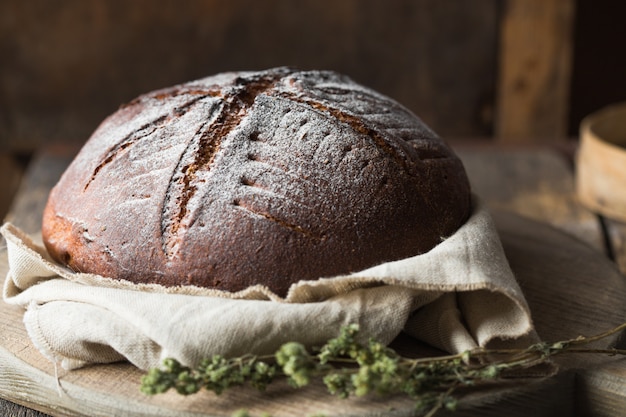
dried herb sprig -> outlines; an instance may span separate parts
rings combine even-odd
[[[458,389],[501,380],[520,370],[528,369],[546,362],[552,357],[566,353],[592,353],[616,355],[626,355],[626,350],[588,348],[584,346],[622,331],[626,327],[626,323],[605,332],[591,337],[583,337],[552,343],[544,342],[533,345],[525,349],[478,349],[453,355],[413,359],[404,357],[373,339],[364,344],[357,342],[358,326],[353,324],[342,328],[339,335],[311,353],[302,344],[294,342],[286,343],[273,355],[263,357],[250,355],[234,358],[227,358],[217,355],[205,360],[195,370],[185,366],[173,359],[166,359],[162,367],[152,369],[142,377],[141,391],[150,396],[173,389],[184,395],[194,394],[203,388],[218,394],[231,387],[248,384],[263,391],[277,377],[286,377],[290,385],[297,388],[308,385],[313,378],[321,378],[330,393],[339,397],[362,396],[374,393],[382,395],[405,394],[415,401],[416,409],[430,416],[440,409],[455,409],[458,401],[453,395]]]

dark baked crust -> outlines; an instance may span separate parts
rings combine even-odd
[[[398,103],[333,72],[301,71],[279,68],[260,72],[225,73],[140,96],[106,119],[92,135],[50,194],[43,220],[43,240],[52,257],[72,269],[140,283],[158,283],[168,286],[191,284],[235,292],[260,283],[283,297],[293,282],[337,275],[426,252],[464,223],[470,212],[470,188],[461,162],[431,130]]]

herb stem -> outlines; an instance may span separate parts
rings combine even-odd
[[[422,358],[409,358],[401,356],[388,347],[372,340],[365,344],[357,342],[358,326],[352,325],[342,328],[339,337],[330,340],[313,354],[301,344],[293,342],[286,343],[273,355],[247,355],[229,359],[216,355],[203,361],[196,370],[183,366],[174,359],[166,359],[162,368],[151,369],[142,379],[141,391],[149,395],[165,392],[172,388],[184,395],[194,394],[203,388],[219,394],[227,388],[248,384],[262,390],[277,377],[285,378],[292,386],[299,388],[309,384],[312,378],[321,378],[331,394],[344,398],[354,395],[360,396],[372,393],[387,394],[404,394],[415,400],[417,409],[427,412],[426,416],[431,417],[441,408],[454,409],[458,401],[452,396],[458,388],[501,381],[519,375],[512,371],[530,369],[549,362],[552,357],[565,354],[583,354],[626,355],[626,349],[600,348],[585,346],[616,334],[626,329],[626,322],[609,330],[590,337],[579,337],[558,342],[541,342],[523,349],[489,349],[481,348],[456,354]],[[533,377],[540,377],[545,374],[538,373]]]

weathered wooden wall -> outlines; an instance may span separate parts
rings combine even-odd
[[[570,80],[572,68],[572,39],[575,11],[574,0],[507,0],[501,17],[500,46],[498,53],[498,78],[496,103],[497,113],[495,120],[495,136],[501,141],[522,143],[552,141],[566,137],[570,94]]]
[[[19,158],[53,142],[83,143],[101,120],[122,104],[143,92],[227,70],[258,69],[281,65],[337,70],[400,101],[421,117],[444,138],[485,138],[504,143],[543,143],[577,136],[579,121],[587,114],[611,102],[626,100],[626,54],[620,53],[626,34],[626,26],[622,25],[626,3],[609,0],[338,0],[132,0],[0,0],[0,151],[5,171],[24,160]],[[11,193],[4,191],[0,196],[0,208]]]
[[[109,0],[105,1],[61,0],[3,0],[0,4],[0,149],[30,149],[52,141],[84,141],[101,120],[124,102],[143,92],[226,70],[257,69],[281,65],[337,70],[396,99],[414,111],[443,136],[488,136],[492,133],[499,1],[431,0],[298,0],[186,0]]]
[[[485,0],[478,2],[462,0],[340,0],[229,0],[136,0],[129,2],[122,0],[1,0],[0,5],[0,152],[29,151],[52,141],[84,141],[101,120],[123,102],[145,91],[225,70],[262,68],[278,65],[294,65],[306,68],[327,68],[343,72],[403,102],[445,137],[492,137],[503,142],[544,142],[577,135],[579,121],[588,113],[612,102],[626,100],[626,55],[619,53],[626,35],[626,27],[621,23],[626,12],[626,3],[609,0]]]

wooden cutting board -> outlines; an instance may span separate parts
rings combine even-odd
[[[301,390],[295,390],[282,383],[272,386],[264,394],[247,388],[229,390],[219,397],[206,391],[186,398],[172,393],[148,398],[139,392],[139,382],[142,372],[127,364],[94,366],[70,372],[57,369],[32,346],[21,322],[23,310],[0,302],[0,397],[54,415],[83,416],[124,416],[128,415],[185,416],[229,416],[238,409],[247,409],[254,417],[266,412],[274,416],[308,416],[319,412],[327,416],[407,416],[415,414],[412,401],[398,397],[381,399],[376,397],[341,400],[327,395],[322,385],[314,385]],[[613,264],[593,248],[568,235],[549,226],[511,214],[497,213],[496,219],[508,259],[527,297],[538,333],[545,340],[555,341],[583,335],[593,335],[626,321],[626,284],[623,277]],[[506,384],[493,389],[472,392],[464,398],[454,416],[482,415],[486,416],[571,415],[575,401],[574,380],[577,369],[585,370],[604,362],[620,360],[614,357],[594,356],[560,361],[561,370],[556,376],[547,379]],[[419,343],[407,337],[402,337],[395,343],[404,351],[422,349]],[[5,278],[7,270],[6,253],[3,249],[0,253],[0,277]],[[602,341],[601,346],[610,346],[616,339]]]

